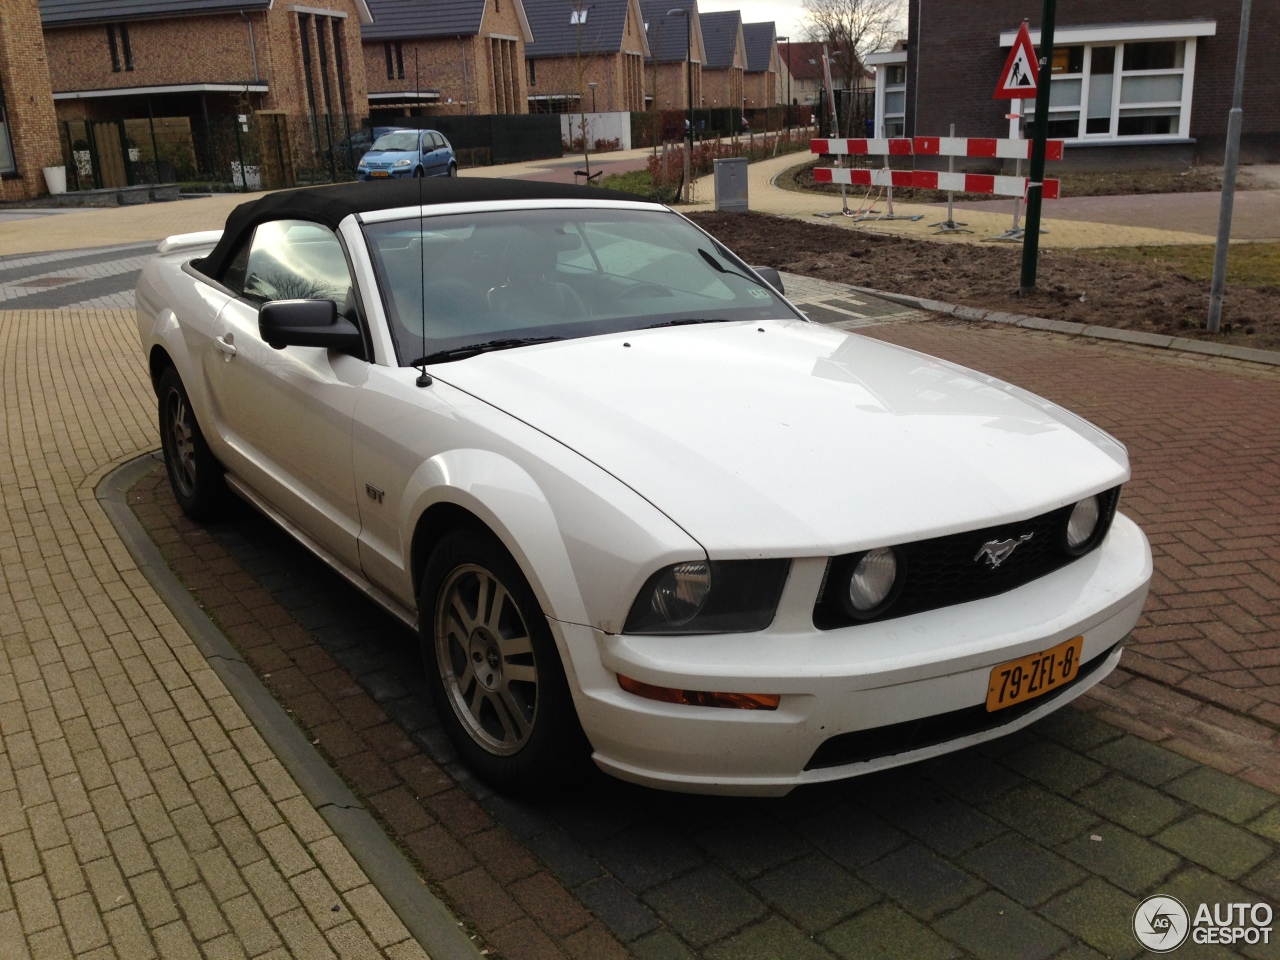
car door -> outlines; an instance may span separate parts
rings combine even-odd
[[[276,299],[334,299],[350,319],[355,312],[354,286],[343,248],[336,235],[326,227],[305,221],[279,220],[258,225],[248,251],[241,295],[225,304],[215,324],[214,350],[206,357],[206,378],[222,436],[230,451],[228,467],[295,526],[351,567],[358,568],[359,515],[355,497],[352,461],[352,417],[360,387],[366,380],[369,366],[366,360],[322,348],[290,346],[276,351],[259,334],[258,315],[261,304]]]
[[[442,138],[433,131],[427,131],[424,135],[424,150],[430,150],[430,164],[427,171],[429,176],[443,176],[447,170],[447,161],[445,157],[445,152],[442,148]]]

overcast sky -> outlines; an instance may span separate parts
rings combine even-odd
[[[801,21],[804,11],[800,0],[698,0],[698,8],[700,12],[717,12],[725,10],[741,10],[743,22],[774,21],[779,36],[790,36],[799,41],[802,33]]]

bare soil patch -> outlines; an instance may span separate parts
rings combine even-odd
[[[1280,349],[1280,285],[1228,283],[1224,307],[1222,332],[1213,336],[1203,329],[1209,298],[1209,283],[1181,272],[1169,261],[1106,259],[1080,252],[1041,250],[1037,290],[1027,297],[1019,296],[1021,248],[935,242],[873,234],[765,214],[693,213],[692,218],[749,262],[817,278],[988,309],[1054,319],[1270,349]]]

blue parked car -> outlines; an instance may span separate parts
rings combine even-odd
[[[456,176],[459,167],[452,147],[443,135],[433,130],[397,129],[381,134],[361,159],[357,168],[358,178],[363,181],[393,177]]]

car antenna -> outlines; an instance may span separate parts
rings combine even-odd
[[[420,389],[433,385],[432,377],[426,372],[425,352],[426,332],[425,272],[425,238],[423,206],[423,187],[425,176],[418,178],[419,208],[420,291],[421,335],[424,351],[424,356],[416,383]],[[414,57],[415,87],[418,83],[418,51],[415,46]],[[422,131],[419,127],[417,132],[419,156],[421,153],[421,141]]]

